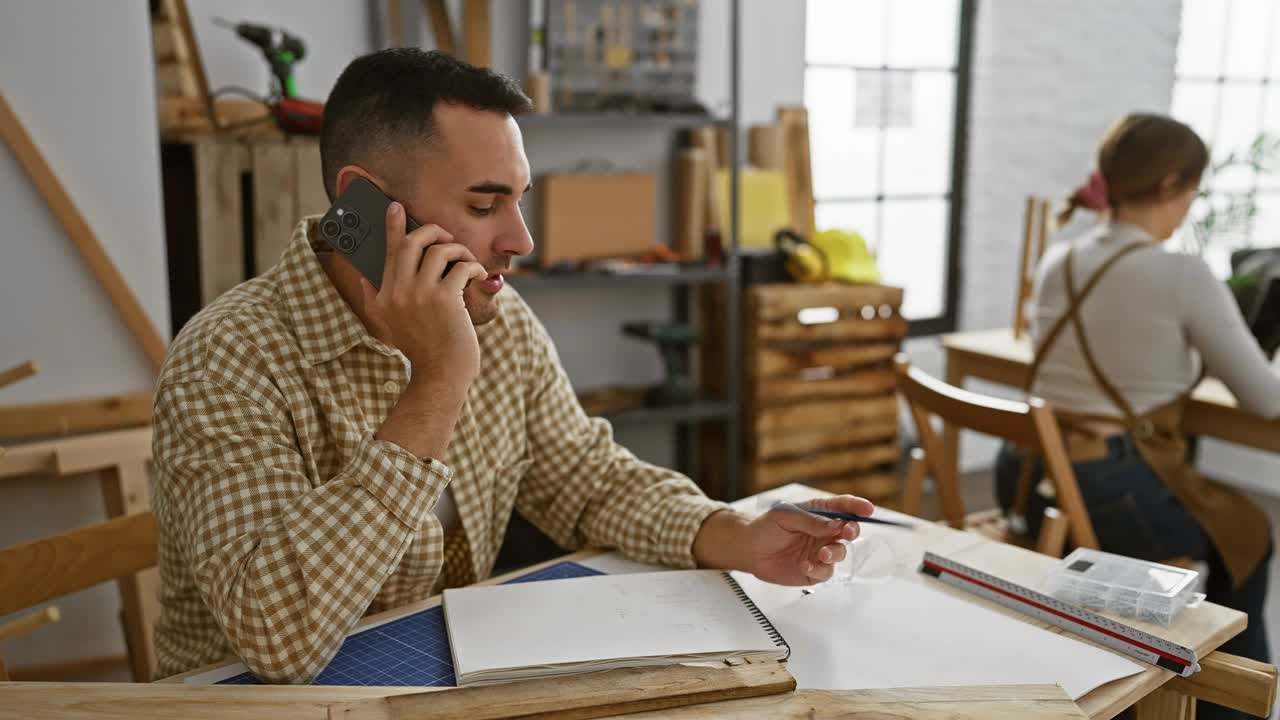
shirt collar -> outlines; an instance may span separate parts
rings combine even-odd
[[[310,364],[317,365],[330,361],[362,343],[378,349],[386,346],[373,338],[334,286],[321,265],[311,240],[312,234],[320,215],[303,217],[295,228],[289,244],[280,262],[268,272],[275,276],[280,297],[301,350]]]
[[[1103,239],[1111,239],[1129,242],[1137,240],[1153,242],[1151,235],[1144,229],[1132,223],[1111,221],[1105,225],[1105,229],[1102,235]]]

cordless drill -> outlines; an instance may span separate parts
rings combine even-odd
[[[319,132],[324,104],[299,98],[293,72],[295,65],[305,57],[305,44],[301,39],[281,29],[247,22],[235,23],[216,17],[214,23],[232,30],[240,37],[260,50],[268,62],[273,78],[272,90],[266,102],[282,130],[290,133],[313,134]]]

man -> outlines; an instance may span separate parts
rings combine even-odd
[[[753,522],[704,497],[687,477],[643,463],[612,441],[609,423],[584,416],[544,329],[502,278],[514,258],[534,249],[519,206],[531,182],[516,115],[529,109],[529,101],[509,79],[440,54],[395,48],[356,59],[340,76],[326,104],[321,153],[326,191],[334,199],[357,177],[367,178],[394,199],[385,220],[388,238],[383,284],[378,291],[318,239],[315,217],[303,218],[279,264],[227,293],[194,317],[175,341],[158,386],[155,413],[156,512],[161,532],[162,613],[155,638],[163,675],[182,672],[235,654],[264,681],[307,683],[327,665],[354,624],[366,613],[401,605],[488,575],[514,507],[563,547],[616,547],[637,560],[675,566],[743,569],[772,582],[799,585],[827,579],[857,526],[794,512],[772,512]],[[846,496],[826,502],[828,508],[864,514],[874,510],[867,501]],[[407,216],[422,226],[405,235]]]

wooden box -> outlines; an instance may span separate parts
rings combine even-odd
[[[744,321],[744,493],[750,494],[791,482],[803,482],[830,491],[860,495],[879,503],[895,503],[900,491],[896,477],[898,410],[891,361],[906,334],[907,324],[900,314],[903,290],[886,286],[830,284],[819,286],[779,284],[748,287]]]
[[[540,181],[538,191],[540,230],[537,240],[542,265],[549,265],[564,261],[578,261],[630,256],[648,252],[656,243],[656,176],[650,173],[618,173],[606,174],[567,173],[544,175]]]
[[[196,311],[236,284],[262,273],[280,259],[296,224],[304,215],[324,213],[330,206],[324,189],[317,138],[309,137],[288,137],[276,133],[258,136],[198,135],[164,140],[161,151],[173,329],[174,335]]]

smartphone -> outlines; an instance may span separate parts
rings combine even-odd
[[[358,176],[350,182],[347,188],[322,218],[319,225],[321,237],[336,251],[344,256],[376,289],[381,287],[386,255],[386,220],[387,208],[392,201],[376,185]],[[406,234],[420,226],[406,215]]]

